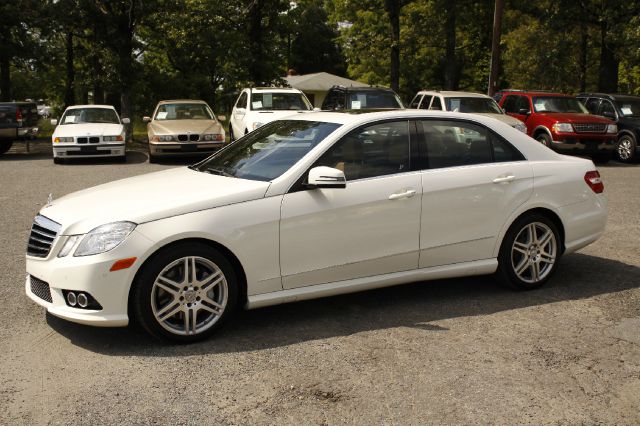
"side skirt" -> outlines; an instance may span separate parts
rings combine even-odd
[[[292,302],[369,290],[413,282],[468,276],[491,274],[496,271],[498,263],[496,258],[441,266],[425,268],[382,275],[354,279],[291,289],[256,295],[249,296],[246,308],[251,309]]]

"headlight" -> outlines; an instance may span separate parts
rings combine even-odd
[[[204,134],[203,136],[203,140],[206,141],[223,141],[223,137],[222,134]]]
[[[571,133],[573,132],[573,128],[571,124],[569,123],[555,123],[552,127],[553,131],[559,133]]]
[[[528,132],[527,131],[527,128],[525,124],[520,122],[520,123],[515,124],[513,127],[518,130],[524,133]]]
[[[253,128],[253,130],[255,130],[264,124],[260,122],[254,122],[252,126]]]
[[[73,138],[74,137],[55,137],[54,139],[54,143],[69,143],[74,141]]]
[[[172,135],[154,135],[151,140],[155,142],[159,142],[157,141],[164,142],[171,142],[176,140],[174,136]]]
[[[607,133],[617,133],[617,125],[615,124],[609,124],[607,127]]]
[[[103,141],[107,142],[118,141],[123,141],[124,139],[122,135],[117,135],[119,136],[103,136]]]
[[[97,227],[85,235],[75,251],[74,256],[84,256],[93,255],[106,252],[113,249],[123,242],[126,238],[135,228],[136,224],[129,222],[116,222]]]

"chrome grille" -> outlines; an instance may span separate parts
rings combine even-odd
[[[199,141],[200,135],[198,134],[179,134],[178,137],[178,141],[182,142],[193,141]]]
[[[607,124],[601,123],[572,123],[573,127],[577,133],[602,133],[606,131]]]
[[[76,140],[78,144],[83,144],[87,143],[88,138],[86,137],[78,137]]]
[[[98,137],[90,137],[89,140],[90,143],[98,143],[100,142],[100,138]]]
[[[61,225],[41,215],[37,215],[32,226],[27,248],[27,255],[37,257],[45,258],[49,253],[54,240],[61,227]]]
[[[29,276],[30,285],[30,289],[33,294],[46,301],[52,303],[52,299],[49,285],[48,283],[33,276]]]

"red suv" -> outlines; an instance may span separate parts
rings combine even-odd
[[[590,114],[578,99],[572,96],[556,93],[507,90],[498,93],[499,103],[506,113],[524,122],[527,127],[527,134],[547,146],[561,153],[574,153],[588,155],[598,162],[606,162],[611,158],[615,145],[617,134],[617,126],[613,121]]]

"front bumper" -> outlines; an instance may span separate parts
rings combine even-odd
[[[125,143],[98,143],[96,144],[69,144],[65,145],[61,144],[53,144],[53,153],[54,157],[65,158],[83,158],[106,157],[121,157],[126,155]]]
[[[140,257],[140,253],[144,253],[152,246],[152,242],[134,230],[122,244],[109,252],[91,256],[75,257],[71,254],[62,258],[56,257],[66,240],[67,236],[60,236],[55,239],[50,253],[46,258],[26,257],[26,265],[27,277],[25,285],[25,291],[28,297],[38,304],[46,308],[49,313],[70,321],[83,324],[110,327],[125,326],[129,323],[128,310],[128,300],[130,287],[137,271],[143,261]],[[102,306],[102,310],[91,310],[68,306],[63,295],[63,290],[88,292]],[[109,270],[116,260],[130,257],[139,257],[131,268],[112,272]],[[47,284],[51,302],[42,297],[42,291],[31,291],[31,276]]]
[[[202,153],[211,153],[216,151],[223,147],[226,143],[222,142],[186,142],[182,143],[162,142],[149,142],[149,151],[152,156],[169,156],[192,155],[196,155]]]
[[[590,153],[611,153],[615,150],[616,135],[606,136],[606,137],[601,134],[596,134],[592,135],[588,134],[571,134],[558,136],[554,134],[551,149],[565,153],[577,152],[589,154]]]

